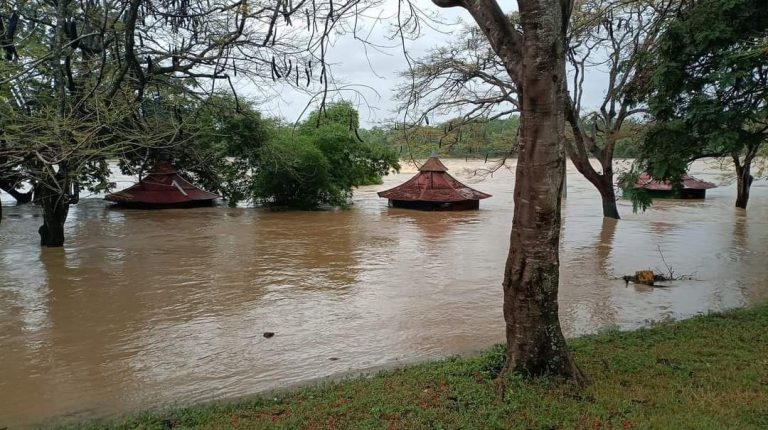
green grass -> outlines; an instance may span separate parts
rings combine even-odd
[[[116,421],[90,423],[78,427],[95,428],[280,428],[439,429],[443,428],[598,429],[652,428],[657,429],[768,429],[768,305],[757,308],[703,316],[680,322],[662,324],[633,332],[613,331],[572,340],[570,344],[578,363],[591,379],[590,387],[580,389],[557,379],[524,380],[514,376],[508,379],[504,401],[498,394],[494,378],[503,363],[504,349],[499,345],[476,357],[451,359],[384,372],[369,378],[355,378],[252,399],[204,405],[129,417]]]

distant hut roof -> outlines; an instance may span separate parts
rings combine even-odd
[[[104,199],[120,204],[152,207],[177,206],[189,206],[199,204],[210,203],[221,196],[205,191],[191,184],[178,174],[177,170],[168,162],[160,161],[151,168],[147,175],[136,184],[124,190],[109,194]]]
[[[670,191],[674,188],[670,181],[658,181],[645,171],[644,173],[640,174],[637,180],[633,186],[633,188],[639,188],[657,191]],[[717,187],[715,184],[697,179],[688,175],[683,175],[681,178],[683,189],[697,189],[704,190]]]
[[[419,173],[401,185],[378,193],[380,197],[392,200],[407,201],[441,202],[445,203],[484,199],[492,196],[469,187],[460,182],[447,173],[447,168],[434,153],[419,169]]]

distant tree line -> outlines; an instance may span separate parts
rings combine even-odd
[[[516,137],[520,123],[518,115],[512,115],[507,118],[467,123],[461,117],[433,125],[422,125],[405,128],[401,125],[379,126],[359,130],[359,135],[365,140],[388,146],[397,152],[401,158],[423,158],[433,151],[442,157],[485,159],[492,158],[513,157],[517,156]],[[614,157],[624,159],[636,158],[639,154],[647,124],[636,120],[627,120],[615,135]],[[567,133],[566,139],[573,139],[572,133]]]
[[[474,124],[459,124],[459,118],[432,125],[423,125],[405,128],[401,124],[384,127],[374,127],[370,129],[360,131],[360,136],[365,140],[382,144],[388,146],[397,152],[401,158],[423,158],[427,156],[433,151],[444,157],[466,158],[502,157],[514,154],[514,138],[519,126],[519,117],[513,116],[505,119],[496,119],[485,122],[478,122]]]

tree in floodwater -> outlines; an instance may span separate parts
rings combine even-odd
[[[270,137],[274,121],[263,118],[254,102],[228,91],[218,92],[204,98],[195,97],[184,91],[166,92],[160,95],[152,94],[141,101],[142,119],[144,126],[153,135],[162,134],[164,130],[172,130],[176,144],[168,145],[145,144],[132,146],[129,151],[120,155],[118,166],[123,174],[140,178],[160,160],[172,163],[180,174],[192,183],[204,189],[218,193],[232,206],[246,198],[250,190],[249,174],[257,167],[259,151]]]
[[[571,72],[570,90],[565,105],[565,114],[572,133],[566,144],[567,153],[577,169],[600,192],[604,217],[619,219],[613,163],[615,152],[620,141],[626,137],[627,130],[632,130],[632,119],[648,112],[644,106],[637,106],[634,96],[637,87],[646,83],[652,70],[642,62],[643,58],[654,49],[667,23],[686,7],[686,0],[584,0],[576,2],[569,39],[568,60]],[[584,82],[587,74],[602,72],[605,77],[606,89],[598,108],[583,115]],[[599,170],[591,162],[591,158],[599,162]]]
[[[761,147],[768,139],[768,9],[763,0],[710,0],[698,3],[677,22],[670,24],[653,55],[647,62],[655,71],[647,89],[647,102],[657,122],[644,141],[638,165],[639,169],[649,171],[655,178],[677,182],[693,160],[708,157],[730,157],[734,164],[737,182],[736,207],[746,208],[752,179],[751,168]]]
[[[600,192],[604,217],[619,219],[616,201],[614,169],[614,153],[619,142],[627,137],[628,120],[646,112],[645,108],[636,106],[632,94],[634,88],[647,80],[650,70],[639,63],[642,56],[653,48],[666,23],[683,7],[684,0],[581,0],[575,2],[567,42],[567,56],[570,74],[569,93],[563,106],[566,120],[570,126],[565,145],[567,154],[579,172]],[[517,86],[507,75],[502,61],[477,27],[469,27],[459,39],[447,46],[438,48],[417,63],[404,75],[412,81],[401,86],[401,96],[416,115],[416,123],[431,116],[460,111],[466,125],[516,113],[519,109]],[[601,78],[606,89],[597,109],[593,110],[583,106],[584,86],[587,74],[592,82]],[[513,25],[519,25],[519,17],[513,13],[509,18]],[[590,162],[592,158],[598,161],[599,169]]]
[[[362,141],[357,132],[359,125],[358,113],[349,102],[330,104],[312,113],[294,130],[286,127],[278,130],[275,136],[266,143],[260,151],[258,163],[253,175],[252,200],[270,206],[281,206],[302,209],[314,209],[323,205],[347,207],[354,187],[382,182],[381,177],[393,169],[399,169],[397,154],[389,147],[377,142]]]
[[[506,372],[515,371],[530,375],[552,374],[568,377],[584,383],[585,377],[573,361],[562,332],[558,314],[559,244],[561,224],[561,203],[565,165],[564,143],[565,139],[564,113],[566,68],[566,38],[572,7],[571,0],[518,0],[519,26],[513,25],[495,0],[432,0],[439,7],[463,7],[471,14],[500,60],[518,95],[517,102],[520,112],[519,152],[515,183],[513,224],[503,283],[507,346]]]
[[[355,13],[359,1],[284,2],[233,0],[205,0],[149,2],[142,0],[123,0],[101,3],[88,0],[33,0],[0,9],[0,21],[4,26],[2,46],[7,59],[0,64],[0,101],[13,107],[13,115],[3,118],[0,159],[2,176],[17,175],[35,185],[35,202],[42,207],[44,223],[40,230],[43,245],[60,247],[64,241],[64,225],[70,204],[78,202],[80,188],[106,189],[109,172],[107,160],[147,156],[153,149],[184,145],[195,115],[176,115],[159,124],[145,110],[148,101],[184,94],[189,98],[205,100],[224,86],[234,92],[236,82],[246,79],[254,84],[305,86],[315,87],[317,81],[327,91],[330,71],[324,57],[337,24]]]

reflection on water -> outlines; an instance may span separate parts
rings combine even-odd
[[[84,419],[170,403],[181,403],[242,395],[347,371],[473,351],[503,340],[500,285],[512,216],[513,173],[505,169],[479,184],[468,169],[483,167],[483,163],[454,162],[450,172],[495,197],[483,201],[477,212],[419,212],[390,208],[374,193],[408,179],[413,171],[386,178],[384,185],[357,190],[353,208],[347,211],[307,212],[273,212],[244,208],[209,208],[157,211],[115,210],[94,199],[73,207],[67,227],[68,242],[64,249],[40,249],[35,236],[40,220],[34,207],[6,207],[0,238],[0,427],[28,424],[54,418]],[[707,201],[660,201],[646,214],[631,214],[631,205],[621,202],[622,221],[602,219],[598,193],[574,171],[569,172],[564,218],[561,265],[561,316],[566,333],[571,336],[610,326],[633,328],[651,321],[746,305],[767,300],[768,185],[756,182],[747,213],[733,208],[734,187],[711,189]],[[615,278],[645,268],[666,270],[660,255],[676,273],[693,275],[694,280],[677,282],[669,289],[637,288]],[[694,174],[706,180],[716,180],[718,175],[701,164]],[[263,331],[276,331],[275,338],[264,339]]]

